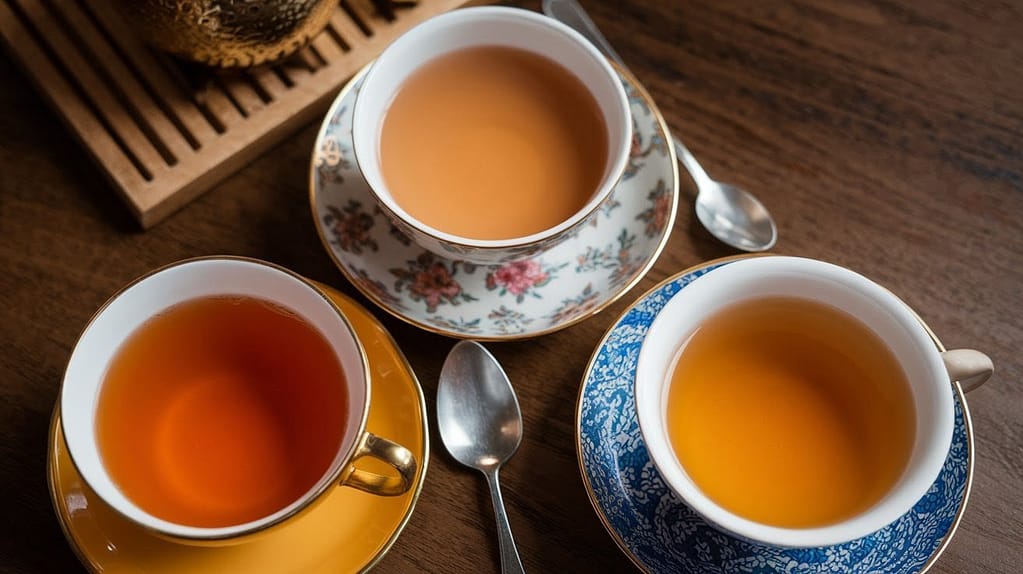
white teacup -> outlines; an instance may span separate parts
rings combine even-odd
[[[716,269],[693,281],[681,294],[668,302],[653,322],[645,338],[638,359],[635,394],[638,423],[651,458],[670,489],[713,525],[746,539],[782,547],[818,547],[843,543],[871,534],[901,517],[923,496],[940,473],[950,447],[954,422],[953,381],[960,381],[966,391],[982,384],[992,372],[991,360],[977,351],[961,350],[940,353],[926,328],[909,308],[891,292],[853,271],[828,263],[796,257],[766,256],[740,260]],[[727,510],[707,496],[690,477],[671,446],[666,423],[666,406],[671,373],[684,344],[700,325],[721,310],[736,303],[776,296],[810,300],[828,304],[853,316],[875,333],[891,351],[906,374],[915,415],[915,437],[904,472],[885,495],[863,512],[833,524],[809,528],[785,528],[756,522]]]
[[[348,320],[323,292],[301,277],[279,266],[257,260],[232,257],[207,257],[177,262],[141,277],[116,294],[92,317],[76,344],[65,372],[60,395],[61,425],[72,461],[87,484],[103,501],[127,519],[166,538],[193,544],[224,544],[237,542],[288,520],[323,498],[324,493],[337,486],[348,486],[379,495],[397,495],[409,490],[418,464],[410,451],[365,429],[372,390],[366,356]],[[296,315],[325,339],[340,364],[345,379],[336,382],[347,387],[346,425],[330,466],[304,494],[272,513],[244,523],[220,527],[199,527],[170,521],[143,510],[118,487],[104,463],[98,439],[97,408],[108,368],[127,339],[149,320],[178,303],[213,296],[239,296],[265,300]],[[362,456],[371,456],[393,467],[393,474],[381,475],[358,468],[355,463]]]
[[[483,264],[497,264],[523,259],[543,251],[562,241],[597,212],[597,208],[606,200],[624,172],[631,144],[632,122],[626,95],[620,79],[608,62],[583,36],[560,22],[527,10],[503,7],[476,7],[451,11],[421,23],[390,44],[372,65],[364,78],[353,109],[353,148],[360,170],[382,209],[401,230],[423,248],[442,256]],[[381,168],[380,148],[381,130],[386,113],[397,92],[408,78],[430,61],[454,51],[483,46],[511,47],[544,56],[574,74],[595,98],[607,131],[608,148],[600,182],[582,208],[556,225],[530,235],[508,239],[486,240],[464,237],[430,226],[409,213],[395,200],[386,183]]]

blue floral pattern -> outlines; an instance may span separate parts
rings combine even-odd
[[[758,544],[739,539],[709,525],[670,491],[653,465],[642,442],[635,413],[633,385],[638,353],[648,328],[662,307],[694,279],[728,262],[684,273],[665,283],[636,303],[619,319],[598,348],[582,383],[578,417],[578,437],[582,472],[595,507],[614,537],[633,560],[649,572],[784,574],[836,573],[849,574],[906,574],[922,571],[951,536],[957,515],[963,505],[970,472],[970,442],[962,394],[957,394],[953,442],[944,468],[926,496],[898,521],[867,537],[837,546],[803,549],[787,549]]]
[[[650,269],[671,232],[678,203],[678,178],[673,154],[665,144],[668,130],[649,97],[630,77],[621,77],[628,94],[635,130],[627,173],[589,221],[561,243],[513,264],[474,267],[460,261],[457,251],[443,257],[429,253],[412,241],[379,206],[360,171],[352,151],[351,132],[353,103],[362,78],[357,76],[338,96],[319,133],[311,164],[311,201],[315,224],[326,250],[354,286],[382,308],[415,325],[451,336],[485,339],[518,339],[556,331],[594,314],[621,296]]]

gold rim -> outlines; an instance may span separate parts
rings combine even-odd
[[[577,212],[571,216],[575,217],[580,213],[584,213],[577,221],[556,234],[525,242],[526,237],[511,238],[506,240],[477,240],[481,241],[519,241],[505,245],[495,246],[464,243],[467,238],[460,238],[449,234],[448,239],[435,235],[438,230],[416,219],[406,212],[407,218],[399,215],[382,201],[377,201],[378,206],[394,219],[399,220],[426,236],[437,241],[453,244],[461,248],[483,251],[491,251],[521,248],[526,247],[535,242],[545,242],[570,233],[589,220],[590,216],[599,209],[621,181],[628,163],[628,151],[626,151],[626,158],[603,199],[584,212]],[[635,84],[635,79],[624,66],[612,61],[607,61],[611,68],[621,76],[623,72],[629,73],[631,81]],[[375,58],[348,82],[353,85],[356,80],[364,76],[375,61]],[[338,99],[342,99],[348,89],[347,85],[339,94]],[[334,107],[332,106],[326,117],[327,121],[333,116]],[[352,154],[358,166],[357,153],[353,144]],[[630,107],[627,94],[625,94],[626,108]],[[373,195],[378,194],[366,182]],[[414,225],[407,220],[411,218],[418,224]],[[652,102],[648,95],[644,92],[645,99]],[[631,122],[631,110],[629,110],[629,118]],[[352,112],[356,112],[354,104]]]
[[[463,333],[434,326],[405,315],[392,308],[374,293],[362,287],[359,281],[348,271],[331,246],[319,218],[316,201],[317,194],[316,169],[316,153],[325,135],[330,122],[342,102],[367,72],[372,61],[354,75],[338,94],[324,118],[316,137],[309,170],[309,200],[315,228],[325,251],[350,284],[382,310],[402,321],[431,333],[457,338],[471,338],[478,341],[491,342],[526,340],[552,333],[570,327],[599,313],[618,300],[644,278],[659,258],[672,233],[677,215],[680,192],[680,179],[677,157],[673,146],[668,145],[668,160],[671,166],[672,176],[671,188],[673,199],[663,235],[647,261],[629,282],[625,283],[602,304],[578,317],[539,331],[526,334],[500,336]],[[665,119],[644,86],[627,70],[611,63],[621,78],[626,80],[639,94],[656,119],[659,131],[666,141],[670,141],[670,132]]]
[[[100,566],[92,561],[84,552],[80,546],[77,539],[73,534],[69,523],[61,509],[60,503],[58,499],[58,479],[55,461],[55,447],[58,429],[61,433],[59,398],[57,403],[52,411],[48,435],[47,482],[51,504],[63,534],[69,545],[81,564],[92,574],[100,573]]]
[[[188,258],[160,266],[137,277],[119,289],[104,302],[90,318],[79,334],[72,351],[72,355],[83,337],[97,319],[109,306],[129,289],[151,277],[166,270],[192,263],[207,261],[232,261],[250,263],[271,268],[291,277],[308,286],[332,308],[351,334],[355,343],[366,381],[366,397],[357,434],[361,436],[365,429],[371,395],[371,374],[365,350],[352,325],[329,296],[304,277],[280,265],[252,257],[228,255],[212,255]],[[348,464],[343,464],[331,474],[331,478],[309,495],[304,503],[272,521],[253,529],[238,533],[209,536],[184,536],[162,532],[148,525],[140,523],[128,516],[112,505],[108,505],[112,510],[124,519],[129,521],[156,535],[185,540],[193,540],[203,542],[214,542],[239,537],[246,537],[258,534],[283,522],[306,510],[337,482],[338,478]],[[67,450],[68,457],[84,484],[88,485],[88,481],[76,461],[70,446]],[[58,390],[58,408],[63,392],[63,387],[70,361],[70,356]],[[355,452],[357,441],[353,441],[343,459],[349,460]],[[55,415],[61,422],[61,431],[64,432],[62,417]]]
[[[422,387],[411,365],[391,334],[371,313],[352,298],[329,286],[315,281],[310,281],[325,291],[330,296],[337,296],[361,310],[372,324],[380,328],[381,335],[384,341],[395,349],[397,358],[408,375],[409,383],[415,392],[419,407],[423,445],[422,450],[422,461],[418,472],[416,484],[412,490],[409,506],[397,527],[378,552],[359,572],[364,573],[371,569],[387,554],[400,535],[410,519],[422,491],[429,464],[430,448],[428,422],[425,397]]]
[[[638,304],[659,289],[681,277],[711,266],[749,258],[771,256],[765,253],[754,253],[729,256],[712,260],[689,267],[666,278],[640,296],[612,322],[598,343],[588,362],[581,380],[577,398],[575,422],[575,441],[577,464],[588,499],[604,528],[627,558],[641,571],[652,574],[638,559],[610,523],[599,504],[586,471],[582,453],[581,434],[581,420],[583,400],[585,393],[586,380],[600,351],[604,346],[620,320]],[[938,547],[920,571],[923,574],[932,568],[953,539],[964,514],[972,488],[975,461],[974,452],[974,438],[972,422],[965,395],[959,383],[955,382],[953,386],[961,405],[967,441],[967,472],[964,491],[953,521]],[[934,332],[918,314],[907,306],[933,340],[939,351],[944,352],[945,348]]]
[[[380,328],[381,339],[395,349],[398,361],[408,374],[407,383],[414,392],[419,405],[420,429],[422,436],[422,463],[406,510],[394,530],[377,552],[358,572],[363,573],[368,572],[389,552],[409,521],[417,504],[423,488],[429,464],[430,442],[425,396],[421,385],[406,356],[401,351],[393,337],[386,329],[371,313],[349,297],[329,287],[309,279],[309,282],[323,289],[328,297],[335,295],[361,309],[372,324]],[[73,532],[70,522],[59,501],[58,472],[56,465],[55,448],[58,432],[63,432],[60,422],[59,399],[52,412],[48,436],[47,483],[51,504],[65,538],[81,564],[92,574],[99,574],[102,570],[102,566],[90,558],[85,552],[80,542]],[[83,479],[82,483],[84,487],[89,488]],[[71,461],[70,450],[66,451]],[[77,474],[78,469],[72,465]]]

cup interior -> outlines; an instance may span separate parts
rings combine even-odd
[[[890,292],[855,272],[827,263],[802,258],[769,256],[742,260],[725,265],[693,281],[681,294],[668,302],[652,324],[640,352],[635,390],[637,414],[642,435],[653,461],[672,490],[713,524],[747,539],[786,547],[811,547],[837,544],[867,535],[887,525],[909,510],[926,492],[939,473],[950,446],[954,420],[952,388],[934,342],[908,307]],[[794,297],[831,305],[859,319],[890,348],[903,369],[910,386],[916,426],[910,458],[900,478],[882,499],[858,516],[830,525],[812,528],[782,528],[754,522],[722,508],[701,491],[680,464],[668,437],[666,408],[671,372],[682,345],[704,321],[731,304],[772,296]]]
[[[65,372],[60,399],[62,425],[72,460],[87,483],[104,501],[127,518],[152,530],[177,538],[220,540],[259,530],[292,515],[331,485],[354,451],[364,425],[370,389],[363,351],[346,319],[326,297],[300,277],[282,268],[255,260],[235,258],[203,258],[173,264],[137,280],[112,298],[96,314],[80,336]],[[270,301],[296,314],[323,336],[335,353],[347,380],[348,414],[341,444],[327,472],[300,498],[270,515],[242,524],[217,528],[203,528],[172,523],[143,511],[120,491],[105,469],[98,446],[96,416],[99,395],[108,366],[126,339],[148,320],[170,307],[188,300],[217,295],[247,296]]]
[[[390,45],[375,62],[367,73],[356,100],[353,115],[353,147],[360,168],[370,188],[384,208],[411,227],[433,237],[456,244],[485,248],[496,248],[539,241],[571,228],[602,203],[617,182],[625,167],[631,142],[631,118],[623,86],[617,74],[603,56],[578,33],[557,21],[527,10],[501,7],[477,7],[455,10],[433,18],[415,27]],[[395,201],[388,189],[381,172],[379,141],[382,122],[395,95],[406,79],[425,64],[448,53],[476,46],[499,46],[515,48],[538,54],[556,62],[576,76],[596,99],[608,132],[608,152],[601,182],[585,205],[570,218],[553,227],[525,237],[496,240],[484,240],[460,237],[430,226],[412,216]]]

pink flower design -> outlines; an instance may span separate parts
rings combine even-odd
[[[534,260],[527,260],[505,264],[486,276],[486,285],[488,290],[501,289],[501,295],[507,292],[515,296],[517,302],[521,302],[531,289],[545,285],[551,280],[551,274],[543,268],[539,262]]]

